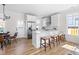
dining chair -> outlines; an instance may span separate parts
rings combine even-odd
[[[4,39],[2,35],[0,35],[0,41],[1,47],[3,50],[3,47]]]
[[[13,41],[13,42],[17,42],[16,36],[17,38],[18,33],[17,32],[12,36],[9,38],[14,40]]]

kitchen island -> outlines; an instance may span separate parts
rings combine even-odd
[[[36,48],[40,48],[40,38],[46,36],[51,36],[59,33],[60,32],[56,30],[52,30],[44,31],[46,30],[42,30],[40,31],[33,31],[32,36],[32,45]]]

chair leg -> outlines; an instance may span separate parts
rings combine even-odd
[[[59,39],[57,39],[57,45],[59,45]]]
[[[53,37],[52,40],[53,46],[55,46],[55,41]]]
[[[7,40],[8,44],[12,44],[11,43],[9,39]]]
[[[1,47],[3,50],[3,42],[1,42]]]
[[[49,38],[49,45],[51,49],[51,43]]]
[[[41,49],[42,40],[41,38],[40,41],[40,47]]]
[[[55,47],[55,42],[53,42],[53,46]]]
[[[55,39],[55,46],[57,46],[57,39]]]
[[[45,41],[45,52],[46,50],[46,39]]]
[[[14,39],[17,44],[17,39],[15,37]]]
[[[7,44],[5,39],[4,44],[7,48]]]

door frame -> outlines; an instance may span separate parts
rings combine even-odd
[[[36,23],[35,21],[27,21],[27,32],[28,30],[28,22],[29,24],[30,22],[32,27],[32,23]],[[28,32],[27,34],[27,40],[28,38]],[[33,29],[32,28],[32,30],[33,30]],[[31,37],[31,39],[32,39],[32,38]]]

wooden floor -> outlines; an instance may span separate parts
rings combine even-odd
[[[74,46],[77,44],[75,44],[70,42],[66,42],[66,41],[61,43],[61,44],[55,47],[52,45],[52,49],[51,49],[48,47],[46,52],[45,53],[44,48],[40,49],[41,48],[37,49],[32,46],[32,40],[30,38],[29,40],[25,39],[21,39],[16,42],[18,43],[11,43],[13,44],[6,46],[8,47],[4,47],[3,51],[1,48],[0,50],[0,54],[3,55],[64,55],[70,52],[71,51],[61,47],[64,45],[67,44]]]

